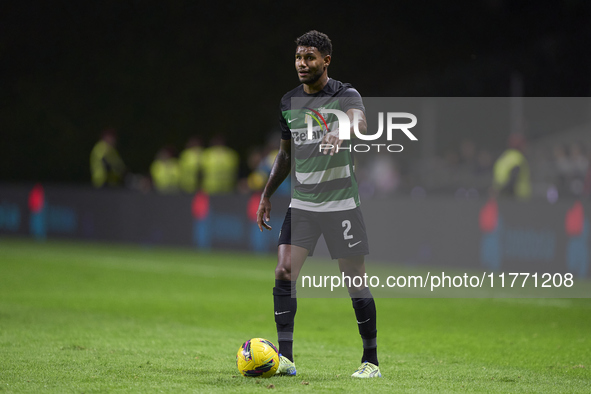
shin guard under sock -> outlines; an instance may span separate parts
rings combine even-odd
[[[297,309],[297,303],[295,286],[296,282],[294,281],[275,280],[275,286],[273,290],[274,302],[274,313],[278,336],[279,350],[282,355],[293,361],[293,342],[294,320]]]
[[[359,332],[362,339],[364,352],[361,361],[363,362],[367,361],[375,365],[379,365],[377,355],[377,338],[376,311],[375,302],[371,293],[367,287],[357,292],[350,293],[351,298],[357,321]]]

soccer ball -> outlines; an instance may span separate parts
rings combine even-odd
[[[260,377],[267,378],[273,376],[278,368],[279,364],[279,357],[277,349],[270,341],[262,338],[254,338],[245,342],[238,351],[236,359],[237,367],[239,371],[243,376],[250,377]]]

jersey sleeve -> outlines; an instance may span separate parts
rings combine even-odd
[[[339,96],[339,100],[341,108],[344,112],[348,111],[350,109],[359,109],[365,113],[365,109],[362,98],[358,91],[353,88],[349,88],[345,90]]]
[[[286,140],[290,140],[291,138],[291,132],[283,115],[283,113],[280,107],[279,112],[279,121],[281,132],[281,139]]]

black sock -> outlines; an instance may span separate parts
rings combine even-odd
[[[293,362],[293,339],[292,341],[286,340],[280,340],[279,343],[279,350],[280,354],[286,357],[291,361]]]
[[[275,320],[277,329],[279,346],[279,352],[293,362],[293,342],[294,320],[297,309],[297,300],[295,297],[295,286],[296,282],[280,280],[276,279],[273,291],[274,299]]]
[[[358,325],[360,335],[362,339],[364,352],[363,351],[362,362],[366,361],[379,366],[377,355],[377,340],[376,311],[375,302],[368,287],[362,290],[350,294]]]
[[[364,348],[362,359],[362,363],[366,361],[367,361],[378,366],[379,366],[379,364],[377,356],[377,348],[374,348],[370,349]]]

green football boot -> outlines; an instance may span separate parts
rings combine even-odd
[[[296,368],[294,362],[291,361],[286,357],[279,354],[280,359],[279,366],[275,374],[277,375],[284,376],[295,376],[296,374]]]
[[[381,377],[380,369],[377,365],[367,362],[363,362],[361,365],[351,376],[355,378],[370,378]]]

